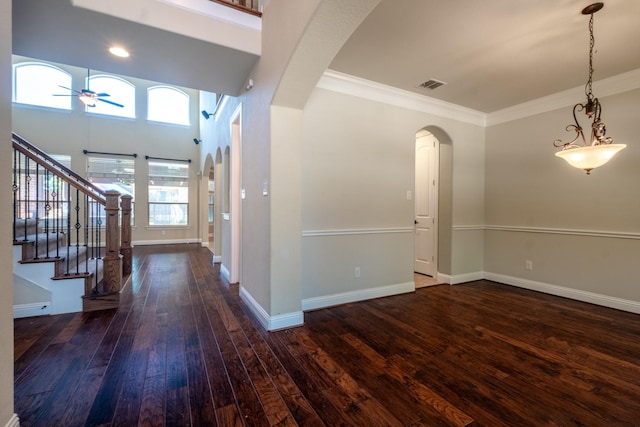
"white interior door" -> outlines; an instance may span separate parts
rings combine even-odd
[[[438,141],[433,135],[425,131],[421,131],[416,136],[415,167],[415,234],[414,243],[415,249],[414,272],[425,274],[433,277],[437,277],[437,193],[438,185],[437,181],[438,173]]]

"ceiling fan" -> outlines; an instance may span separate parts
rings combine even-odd
[[[97,93],[89,89],[90,75],[90,70],[88,70],[87,75],[87,89],[76,90],[63,86],[58,87],[68,90],[73,93],[67,94],[55,94],[52,96],[78,96],[78,99],[85,105],[89,107],[95,107],[98,101],[113,105],[117,107],[122,107],[124,105],[108,100],[102,98],[111,96],[107,93]]]

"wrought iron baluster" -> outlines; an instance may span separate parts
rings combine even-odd
[[[76,213],[75,224],[74,226],[75,230],[75,248],[76,260],[75,265],[76,274],[79,274],[80,270],[79,259],[81,238],[80,240],[80,230],[81,226],[80,221],[80,208],[81,210],[80,203],[81,203],[80,198],[80,192],[76,187],[76,203],[74,208]]]
[[[49,218],[51,208],[49,198],[49,191],[51,175],[48,169],[45,169],[44,180],[44,186],[43,190],[44,194],[44,231],[46,238],[46,255],[47,259],[49,258],[50,244],[50,239],[49,226],[50,216]]]
[[[67,221],[66,227],[67,231],[66,238],[66,274],[69,275],[70,267],[70,253],[72,241],[70,240],[71,236],[71,209],[68,209],[66,217],[66,223]],[[67,182],[67,192],[71,200],[71,184]],[[69,204],[71,201],[69,199]]]
[[[62,234],[62,211],[60,205],[60,193],[62,189],[63,184],[61,179],[56,175],[54,175],[54,179],[55,185],[54,190],[51,194],[51,198],[53,199],[53,209],[56,215],[53,217],[54,231],[56,235],[56,258],[60,258],[60,238]]]
[[[24,210],[24,237],[23,239],[25,242],[29,240],[27,238],[28,228],[28,221],[29,199],[30,181],[31,179],[29,171],[29,158],[25,156],[25,195],[24,193],[25,201],[23,202]]]
[[[85,253],[85,272],[88,273],[89,271],[89,260],[90,254],[92,250],[92,246],[90,240],[90,213],[92,202],[92,198],[86,195],[85,196],[85,202],[84,217],[83,222],[84,220],[84,245],[87,249]]]
[[[18,199],[19,182],[20,162],[20,154],[18,150],[14,149],[13,154],[13,183],[12,187],[13,195],[13,231],[12,229],[13,237],[13,241],[16,241],[17,236],[16,233],[18,210],[17,211]]]
[[[40,173],[40,165],[36,161],[35,166],[35,195],[34,193],[35,201],[35,210],[34,208],[35,216],[35,222],[36,226],[35,235],[35,259],[40,259],[40,253],[39,249],[41,244],[41,237],[38,232],[39,216],[39,205]]]
[[[100,224],[100,214],[101,206],[98,202],[94,200],[93,209],[93,216],[92,220],[95,231],[92,235],[94,251],[94,263],[95,273],[94,284],[96,292],[98,292],[98,288],[99,280],[98,270],[100,259],[99,235],[101,233]]]

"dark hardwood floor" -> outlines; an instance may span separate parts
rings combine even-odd
[[[15,320],[15,410],[24,426],[271,426],[420,426],[640,426],[640,316],[484,281],[454,286],[443,285],[421,289],[413,293],[305,313],[304,327],[269,333],[261,328],[238,297],[238,287],[221,280],[218,267],[212,265],[209,251],[194,245],[141,246],[134,249],[134,272],[127,302],[118,310]]]

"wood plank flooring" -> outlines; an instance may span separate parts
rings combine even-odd
[[[15,410],[24,426],[453,426],[640,426],[640,316],[484,281],[454,286],[442,285],[420,289],[412,293],[305,313],[305,326],[277,332],[264,332],[238,297],[238,287],[222,280],[208,250],[194,245],[139,246],[134,249],[134,272],[123,307],[115,310],[15,320]]]

